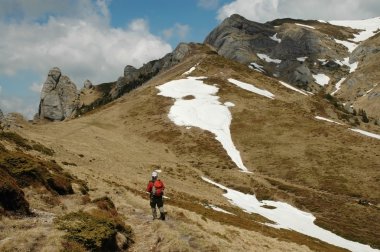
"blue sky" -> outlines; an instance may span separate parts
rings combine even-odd
[[[138,67],[148,61],[159,58],[172,51],[179,42],[202,42],[209,32],[225,18],[234,13],[240,14],[251,20],[262,22],[284,17],[331,20],[344,19],[362,19],[380,16],[380,0],[374,0],[261,0],[142,0],[138,1],[126,0],[0,0],[0,30],[2,37],[0,41],[0,108],[5,112],[20,112],[29,119],[37,112],[41,87],[50,68],[56,66],[60,68],[63,74],[69,76],[80,89],[87,78],[95,84],[112,81],[122,75],[124,67],[129,64]]]
[[[196,1],[192,0],[180,0],[172,1],[168,0],[160,1],[152,1],[114,0],[110,3],[109,7],[112,14],[111,21],[112,26],[117,27],[125,27],[127,24],[136,19],[142,18],[148,22],[152,33],[156,35],[165,38],[165,31],[172,29],[174,34],[166,40],[174,47],[181,41],[202,42],[208,33],[219,24],[215,14],[218,8],[224,4],[231,2],[226,0],[222,1],[202,1],[205,2],[210,2],[208,6],[203,6]],[[184,37],[179,36],[178,32],[178,28],[175,28],[176,24],[189,27]]]

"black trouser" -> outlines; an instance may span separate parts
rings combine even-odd
[[[157,204],[158,209],[159,208],[164,206],[164,199],[163,201],[162,196],[157,196],[154,195],[150,196],[150,206],[151,208],[155,208]]]
[[[160,213],[160,217],[161,219],[165,219],[165,215],[163,207],[163,197],[161,196],[156,196],[152,195],[150,198],[150,205],[152,209],[153,218],[155,219],[157,218],[156,205],[159,209]]]

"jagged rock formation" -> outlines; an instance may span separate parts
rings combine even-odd
[[[180,43],[173,52],[166,55],[160,59],[148,62],[138,69],[132,66],[127,65],[124,70],[124,76],[120,77],[116,82],[104,83],[97,85],[93,85],[88,79],[84,82],[83,87],[78,94],[75,84],[71,82],[67,76],[61,75],[60,69],[56,67],[52,68],[49,72],[47,79],[44,84],[41,94],[41,99],[38,118],[42,119],[45,118],[51,120],[61,120],[85,113],[114,100],[133,89],[141,85],[162,71],[164,71],[179,63],[191,50],[191,44]]]
[[[111,98],[114,99],[121,96],[126,92],[140,85],[150,79],[156,75],[160,72],[168,69],[177,64],[188,54],[190,50],[190,46],[185,43],[180,43],[172,53],[169,53],[160,59],[151,61],[145,64],[137,70],[134,66],[127,65],[124,70],[124,76],[119,78],[116,83],[115,88],[111,92]]]
[[[204,42],[214,47],[220,55],[247,65],[252,69],[312,92],[318,92],[322,89],[329,93],[336,93],[338,98],[342,98],[342,103],[348,103],[357,109],[364,109],[374,117],[380,118],[380,100],[378,90],[379,71],[367,71],[374,68],[380,56],[379,34],[358,45],[358,42],[352,42],[353,36],[361,31],[352,28],[333,25],[326,22],[285,19],[274,20],[263,24],[250,21],[236,14],[226,19],[207,36]],[[341,80],[341,90],[334,86]],[[366,96],[364,102],[361,97]],[[349,46],[354,47],[350,50]]]
[[[64,75],[61,75],[61,71],[58,67],[54,67],[49,71],[48,76],[44,84],[41,92],[41,96],[39,110],[39,118],[43,119],[56,120],[62,120],[66,118],[69,118],[75,114],[76,109],[78,106],[78,94],[76,86],[70,79],[70,78]]]
[[[302,87],[310,91],[318,91],[321,87],[313,82],[312,72],[317,73],[322,66],[318,59],[337,58],[343,60],[345,54],[345,50],[341,45],[337,44],[327,35],[306,26],[294,24],[296,22],[305,23],[305,21],[297,20],[279,20],[263,24],[251,21],[235,14],[228,18],[224,21],[206,37],[205,42],[215,47],[219,54],[226,57],[248,65],[254,63],[263,66],[268,75],[272,75],[297,86]],[[315,21],[308,21],[308,24],[315,22],[312,24],[325,25]]]

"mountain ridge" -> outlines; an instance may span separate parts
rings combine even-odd
[[[370,104],[358,100],[363,96],[362,89],[372,92],[371,97],[378,97],[377,83],[371,82],[378,79],[377,71],[370,71],[366,70],[368,64],[375,64],[378,55],[374,56],[367,64],[363,65],[363,58],[359,59],[358,55],[365,51],[369,54],[375,54],[379,51],[376,32],[364,43],[358,44],[351,54],[343,42],[348,41],[355,38],[355,34],[361,30],[324,23],[317,21],[304,21],[299,24],[299,20],[289,19],[281,19],[262,24],[247,20],[240,16],[235,14],[225,20],[207,36],[204,42],[214,47],[219,54],[247,65],[252,64],[255,70],[265,69],[264,74],[270,75],[281,80],[310,91],[317,92],[326,86],[326,92],[334,92],[334,84],[346,77],[342,84],[343,88],[335,94],[348,108],[352,106],[355,110],[364,109],[371,116],[378,120],[379,116],[378,102],[377,98],[373,98]],[[328,77],[327,82],[319,83],[318,73]],[[372,49],[365,49],[366,43]],[[362,75],[361,71],[367,71],[366,75]],[[253,65],[263,66],[258,68]],[[356,66],[360,71],[356,72]]]
[[[347,111],[333,98],[322,92],[310,93],[284,85],[277,79],[249,68],[247,65],[223,57],[209,46],[200,44],[188,44],[189,52],[177,63],[104,106],[99,106],[73,120],[51,123],[24,124],[15,130],[24,137],[44,144],[55,151],[53,157],[41,156],[63,164],[65,170],[88,183],[91,200],[106,195],[114,202],[120,215],[125,216],[135,233],[135,244],[132,249],[143,251],[154,249],[165,251],[174,250],[236,251],[256,248],[260,250],[308,251],[342,251],[343,249],[314,238],[287,229],[274,229],[264,223],[272,223],[267,219],[255,213],[249,214],[225,198],[224,191],[204,181],[204,177],[242,193],[255,195],[262,203],[266,200],[288,203],[315,216],[317,225],[347,239],[380,248],[377,236],[380,222],[379,205],[380,197],[377,187],[380,176],[377,166],[380,162],[378,139],[354,132],[352,121],[364,119]],[[244,164],[251,173],[241,173],[220,141],[210,131],[191,125],[179,126],[168,116],[177,102],[174,98],[160,96],[158,87],[175,80],[180,81],[188,78],[202,79],[203,84],[218,91],[213,97],[217,106],[227,106],[231,114],[230,132],[234,144],[239,152]],[[149,204],[144,188],[153,168],[160,170],[160,176],[167,186],[167,200],[168,222],[150,222]],[[36,199],[36,195],[29,192],[27,198],[33,207],[62,216],[75,210],[94,211],[94,207],[74,197],[60,197],[58,206],[50,207]],[[273,99],[237,86],[230,80],[235,80],[271,93]],[[372,123],[360,122],[360,128],[380,134],[379,128]],[[10,234],[15,244],[19,240],[17,236],[22,229],[22,225]],[[178,98],[180,102],[189,102],[197,98],[196,94]],[[0,236],[0,247],[11,243]],[[103,92],[109,94],[111,87],[106,85]],[[45,240],[41,247],[54,244]],[[51,232],[60,238],[64,234]],[[213,210],[220,208],[230,213]],[[206,118],[213,118],[211,112]],[[13,224],[6,219],[9,227]]]

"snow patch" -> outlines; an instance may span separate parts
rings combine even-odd
[[[306,56],[304,57],[299,57],[298,56],[297,61],[303,62],[309,57]]]
[[[337,122],[330,119],[318,116],[315,116],[316,119],[325,121],[333,123],[340,125],[344,125],[341,123]]]
[[[377,18],[373,18],[364,20],[353,20],[347,21],[341,20],[329,21],[329,23],[334,25],[341,26],[350,27],[354,29],[358,29],[363,30],[358,33],[359,34],[354,34],[355,38],[351,41],[357,42],[361,42],[375,35],[378,29],[380,29],[380,17],[375,17]]]
[[[300,93],[307,96],[309,95],[305,92],[292,86],[291,85],[286,83],[282,81],[279,81],[280,84],[292,90]]]
[[[295,23],[297,26],[306,27],[306,28],[315,29],[315,28],[311,26],[298,23]]]
[[[236,105],[234,103],[230,102],[226,102],[223,104],[227,107],[233,107]]]
[[[249,68],[257,71],[263,73],[265,73],[264,67],[254,62],[252,62],[251,64],[250,62]]]
[[[183,75],[188,75],[193,72],[196,68],[197,67],[192,67],[187,71],[182,74]]]
[[[335,85],[335,91],[331,93],[331,95],[335,95],[340,89],[341,88],[341,84],[346,80],[346,78],[342,78],[342,79],[338,81]]]
[[[192,67],[187,71],[182,74],[183,75],[188,75],[192,73],[196,68],[199,64],[198,62],[196,65]]]
[[[245,90],[261,95],[271,99],[274,99],[274,94],[266,90],[262,89],[260,89],[251,84],[246,83],[230,78],[229,77],[228,81],[233,84]]]
[[[233,143],[230,132],[230,126],[232,117],[228,107],[220,103],[219,98],[216,94],[220,88],[210,85],[204,84],[202,80],[206,77],[188,77],[185,79],[173,80],[157,87],[160,91],[159,95],[176,99],[175,103],[170,109],[168,117],[172,121],[178,126],[197,127],[209,131],[213,133],[236,165],[242,170],[246,171],[248,170],[244,165],[241,158],[240,153],[236,148]],[[182,98],[190,95],[194,96],[196,98],[189,100],[184,99]]]
[[[348,73],[350,73],[354,72],[357,68],[358,66],[358,62],[355,62],[351,64],[349,63],[349,59],[347,56],[347,59],[346,57],[342,63],[349,67],[350,67],[350,72]]]
[[[236,215],[234,214],[233,214],[223,209],[218,207],[211,204],[205,205],[206,208],[210,208],[216,211],[221,212],[232,215]]]
[[[202,177],[203,180],[220,188],[226,191],[228,191],[222,195],[227,198],[230,203],[239,207],[248,213],[257,213],[276,223],[274,224],[267,223],[266,225],[277,228],[281,228],[295,231],[321,240],[328,243],[353,251],[358,251],[362,252],[371,251],[379,251],[367,245],[362,244],[345,239],[337,235],[314,224],[316,218],[311,214],[300,210],[286,203],[267,200],[259,201],[254,195],[246,194],[240,192],[226,187],[211,180],[205,177]],[[272,208],[267,208],[262,206],[269,206]]]
[[[273,36],[269,37],[271,39],[279,43],[281,43],[282,40],[277,37],[277,33],[276,32]]]
[[[358,45],[358,43],[362,42],[375,35],[380,28],[380,16],[375,18],[363,20],[359,20],[343,21],[342,20],[336,21],[329,21],[329,23],[334,25],[348,27],[361,30],[363,30],[358,33],[353,35],[355,38],[351,40],[353,42],[339,40],[335,39],[336,42],[342,44],[347,47],[350,53],[352,53]],[[355,42],[357,43],[352,43]]]
[[[350,63],[349,62],[349,57],[345,57],[343,61],[339,60],[335,60],[333,61],[341,66],[343,66],[344,65],[349,67],[350,69],[349,73],[351,73],[355,71],[356,71],[356,70],[358,66],[358,62]],[[322,64],[324,65],[328,62],[326,61]]]
[[[313,77],[319,85],[323,86],[328,84],[330,79],[328,76],[322,73],[320,73],[316,75],[312,75]]]
[[[337,43],[341,44],[347,48],[350,53],[352,53],[358,45],[357,44],[352,42],[346,41],[335,39],[334,39],[336,43]]]
[[[375,138],[380,140],[380,135],[378,134],[373,133],[358,129],[349,129],[351,130],[358,133],[362,134],[369,137]]]
[[[277,64],[281,63],[281,60],[277,59],[273,59],[268,56],[269,55],[257,53],[257,55],[260,59],[265,61],[269,63],[271,63],[272,62]]]

